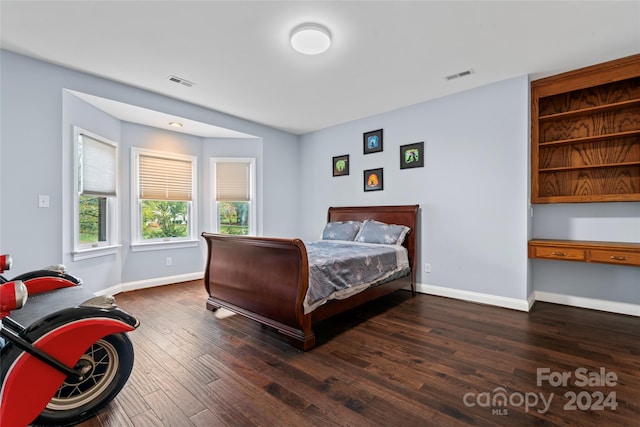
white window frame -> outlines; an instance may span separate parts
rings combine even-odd
[[[250,172],[250,198],[249,221],[249,228],[248,235],[253,236],[258,235],[257,213],[257,197],[256,174],[256,158],[250,157],[210,158],[211,193],[212,209],[212,214],[210,220],[210,228],[216,233],[220,231],[219,216],[219,203],[216,199],[216,163],[223,163],[238,162],[249,164]]]
[[[73,233],[72,240],[73,244],[72,259],[75,261],[109,255],[115,254],[120,246],[119,241],[118,196],[114,197],[107,197],[106,210],[107,217],[106,226],[106,241],[92,244],[80,244],[80,238],[79,222],[80,220],[79,203],[80,199],[79,176],[79,164],[80,160],[79,151],[80,140],[83,135],[114,147],[115,149],[115,164],[116,194],[119,194],[120,183],[119,182],[119,144],[116,142],[74,125],[73,130],[73,221],[72,229]]]
[[[198,228],[198,208],[197,201],[198,190],[197,181],[198,174],[197,170],[198,162],[198,158],[194,156],[176,153],[145,149],[137,147],[131,147],[131,169],[132,173],[131,198],[131,250],[134,252],[194,247],[198,246],[198,239],[196,235]],[[192,199],[190,203],[188,227],[188,236],[184,237],[168,238],[149,240],[142,240],[141,213],[141,202],[138,196],[139,182],[139,155],[145,155],[173,160],[189,161],[192,165]]]

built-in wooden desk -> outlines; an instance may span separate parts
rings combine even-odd
[[[529,258],[559,260],[581,262],[600,263],[633,266],[640,267],[640,243],[609,242],[593,241],[560,240],[542,239],[533,239],[528,242],[528,250]]]

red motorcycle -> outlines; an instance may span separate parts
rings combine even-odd
[[[0,275],[0,426],[5,427],[23,427],[27,425],[62,426],[77,424],[93,416],[116,396],[125,384],[132,370],[134,358],[133,346],[126,333],[135,329],[140,324],[136,318],[118,308],[112,296],[96,296],[81,286],[81,280],[65,272],[62,265],[22,274],[10,280]],[[0,274],[11,268],[11,258],[7,255],[0,255]]]

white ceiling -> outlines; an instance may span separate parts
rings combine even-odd
[[[161,112],[140,107],[72,90],[68,90],[68,92],[116,118],[122,120],[154,127],[168,129],[172,131],[210,138],[255,138],[255,136],[220,127]],[[184,126],[177,128],[169,124],[173,122],[177,122]]]
[[[534,79],[640,52],[640,1],[318,1],[42,1],[4,1],[0,1],[1,48],[100,76],[298,134],[305,133],[528,73]],[[288,40],[291,30],[300,23],[311,21],[326,25],[333,35],[333,44],[326,53],[307,57],[292,50]],[[445,76],[472,68],[472,75],[447,82]],[[193,87],[172,83],[168,79],[171,74],[195,83]]]

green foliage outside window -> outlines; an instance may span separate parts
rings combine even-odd
[[[143,200],[141,203],[142,217],[142,239],[148,239],[183,237],[188,237],[188,202],[172,201]]]
[[[219,220],[220,228],[219,232],[222,234],[243,235],[248,235],[249,231],[249,227],[248,223],[249,219],[249,202],[219,202]]]
[[[100,210],[100,197],[79,195],[79,228],[80,244],[93,244],[99,242],[99,234],[101,217]]]

